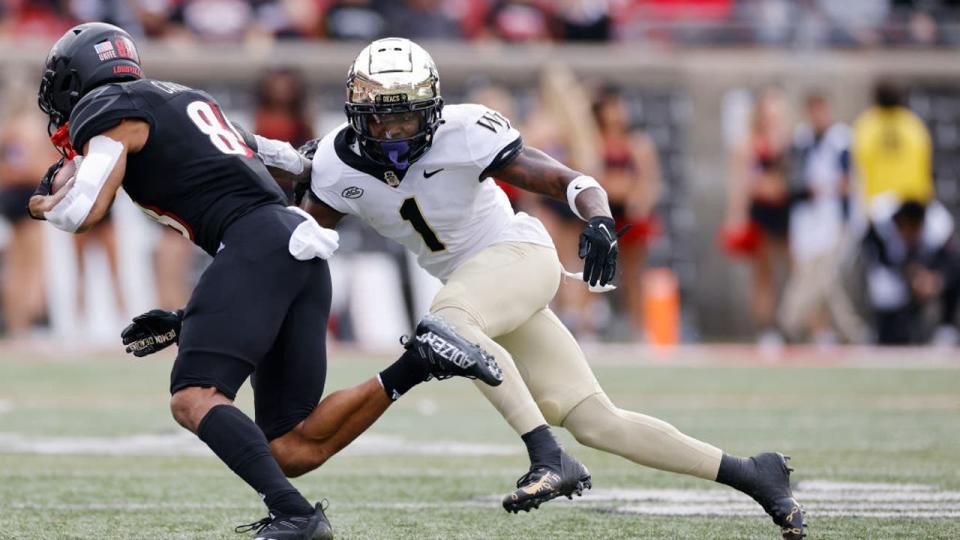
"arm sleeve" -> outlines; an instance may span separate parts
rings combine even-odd
[[[118,125],[121,120],[128,118],[140,119],[149,123],[153,128],[154,122],[152,114],[143,106],[139,106],[123,87],[114,83],[95,90],[82,98],[71,113],[69,124],[69,130],[72,146],[79,153],[83,154],[83,148],[90,139]]]
[[[523,148],[523,143],[519,131],[514,128],[508,119],[499,113],[483,106],[475,105],[470,105],[465,120],[464,132],[465,138],[465,145],[473,162],[477,167],[479,180],[485,179],[490,173],[508,164],[519,155]]]

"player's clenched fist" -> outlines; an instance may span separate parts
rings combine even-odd
[[[59,172],[63,169],[66,162],[64,158],[61,158],[49,167],[38,186],[31,197],[28,204],[28,214],[34,219],[42,220],[45,219],[45,213],[53,209],[64,197],[69,190],[61,188],[66,185],[55,185],[55,180],[62,176]]]
[[[613,280],[615,273],[618,253],[617,238],[614,219],[604,216],[597,216],[590,219],[579,240],[579,257],[584,259],[583,280],[593,286],[598,284],[602,286]]]
[[[126,353],[131,353],[138,357],[147,356],[178,342],[182,324],[183,310],[178,310],[173,312],[159,309],[155,309],[134,318],[131,324],[124,329],[121,335]]]

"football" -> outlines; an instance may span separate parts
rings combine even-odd
[[[72,160],[65,160],[64,164],[57,172],[54,177],[51,187],[51,194],[58,191],[75,176],[79,163],[82,158],[78,156]]]

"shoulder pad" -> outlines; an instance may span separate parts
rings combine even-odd
[[[462,130],[463,142],[471,159],[478,168],[478,175],[483,180],[490,172],[506,165],[522,151],[522,140],[519,133],[507,118],[498,112],[484,106],[475,104],[460,104],[444,108],[444,117],[447,118],[448,109],[452,109],[448,121],[453,124],[453,128]]]
[[[138,107],[128,94],[123,84],[110,84],[94,90],[83,97],[74,108],[69,119],[69,131],[72,145],[77,152],[82,153],[84,145],[92,138],[110,129],[126,118],[137,118],[145,120],[153,125],[153,119],[149,112],[142,107]]]
[[[346,166],[337,155],[334,149],[334,141],[338,133],[348,125],[344,124],[330,131],[322,137],[316,145],[312,159],[311,186],[317,189],[321,189],[334,185],[339,181],[342,169]]]

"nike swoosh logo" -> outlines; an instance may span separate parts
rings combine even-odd
[[[423,173],[424,178],[429,178],[445,169],[441,168],[431,172],[424,170]]]
[[[611,235],[610,231],[607,228],[604,224],[600,224],[599,227],[600,228],[605,232],[608,237],[608,238],[612,240],[611,246],[611,250],[618,243],[616,238],[615,235]]]

